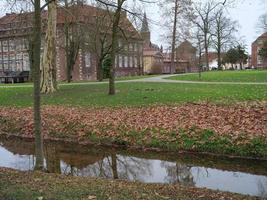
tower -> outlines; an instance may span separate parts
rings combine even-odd
[[[144,14],[144,17],[143,18],[141,32],[140,31],[143,41],[144,39],[144,44],[147,45],[145,44],[149,45],[151,40],[151,34],[149,29],[147,17],[145,12]]]

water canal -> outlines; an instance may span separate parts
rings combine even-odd
[[[126,179],[130,181],[138,181],[148,183],[164,183],[168,184],[177,183],[187,186],[192,186],[201,188],[205,187],[211,189],[263,197],[267,197],[267,161],[246,160],[236,159],[228,159],[216,157],[187,154],[167,153],[158,153],[131,151],[108,148],[82,146],[74,144],[67,144],[50,142],[45,144],[45,151],[46,167],[49,172],[54,173],[61,173],[66,175],[95,177],[99,177],[111,179]],[[6,167],[25,171],[34,169],[34,143],[29,140],[11,139],[0,138],[0,167]]]

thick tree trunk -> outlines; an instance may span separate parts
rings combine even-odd
[[[177,25],[178,5],[178,0],[175,0],[175,6],[174,21],[173,27],[172,40],[171,58],[170,73],[171,74],[175,72],[175,68],[174,64],[175,65],[174,61],[175,57],[175,53],[176,41]]]
[[[41,17],[40,0],[34,0],[34,17],[33,38],[33,69],[32,76],[33,74],[34,92],[34,123],[35,145],[35,154],[36,158],[35,169],[38,170],[43,170],[44,166],[43,145],[43,139],[41,131],[41,121],[40,100],[40,62],[41,40]]]
[[[45,44],[44,51],[41,68],[41,92],[44,93],[52,93],[56,91],[57,90],[56,75],[56,33],[57,13],[57,7],[56,9],[57,4],[56,0],[49,2],[48,9],[48,22],[46,35],[45,40]]]

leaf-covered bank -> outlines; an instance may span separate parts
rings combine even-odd
[[[211,104],[186,104],[174,107],[166,106],[161,106],[130,108],[125,107],[119,108],[74,108],[59,106],[45,106],[42,111],[43,123],[43,134],[46,139],[72,141],[84,144],[91,143],[141,148],[158,148],[172,151],[185,150],[197,152],[204,152],[231,155],[237,156],[267,158],[267,104],[264,102],[258,104],[223,106]],[[32,112],[31,108],[12,108],[2,107],[0,111],[1,133],[15,135],[29,138],[33,137],[33,125]]]

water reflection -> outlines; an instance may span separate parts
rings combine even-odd
[[[166,169],[167,175],[165,178],[166,182],[171,183],[177,183],[182,184],[186,186],[195,186],[194,178],[191,171],[191,166],[189,165],[178,163],[176,163],[162,162],[162,167]]]
[[[228,191],[265,197],[267,196],[267,162],[259,161],[251,161],[229,160],[210,158],[210,159],[188,155],[162,154],[146,154],[138,152],[131,152],[121,151],[104,148],[88,147],[76,145],[55,143],[47,143],[44,148],[45,152],[45,161],[47,170],[52,173],[61,173],[65,175],[99,177],[113,179],[125,179],[135,181],[158,183],[178,183],[186,186],[205,187],[224,191]],[[27,141],[0,138],[0,167],[8,167],[21,170],[31,170],[34,166],[34,143]]]

